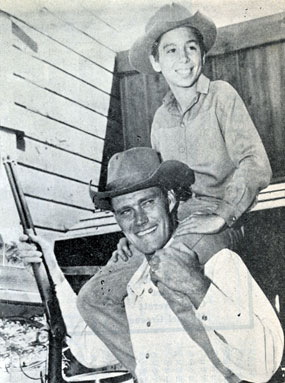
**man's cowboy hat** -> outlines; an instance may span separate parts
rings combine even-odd
[[[215,24],[208,18],[198,11],[193,16],[184,6],[174,3],[170,5],[166,5],[160,8],[150,19],[145,28],[145,34],[134,43],[129,52],[129,59],[132,66],[138,71],[147,74],[152,74],[156,73],[153,69],[149,59],[153,45],[162,34],[173,29],[184,26],[188,27],[192,27],[198,30],[202,34],[206,53],[212,47],[215,41],[217,32]]]
[[[130,149],[116,154],[110,160],[108,166],[107,184],[104,192],[97,191],[92,190],[92,183],[90,183],[90,195],[96,207],[105,210],[112,210],[111,198],[143,189],[155,186],[159,186],[165,188],[166,190],[189,189],[194,180],[194,173],[187,165],[181,162],[173,160],[169,160],[161,162],[156,151],[150,148],[144,147]]]

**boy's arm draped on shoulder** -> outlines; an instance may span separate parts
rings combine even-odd
[[[243,101],[234,88],[226,82],[221,81],[217,81],[215,86],[219,86],[217,109],[217,115],[229,155],[236,169],[231,180],[226,187],[223,203],[218,209],[216,213],[225,219],[230,227],[253,203],[259,191],[268,186],[272,174],[270,164],[265,149],[258,133],[246,108]]]

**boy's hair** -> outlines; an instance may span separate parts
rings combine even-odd
[[[202,34],[195,28],[185,26],[190,29],[192,29],[191,30],[197,39],[201,52],[201,56],[203,57],[206,51]],[[151,55],[154,57],[155,61],[158,61],[159,59],[159,46],[163,33],[155,42],[152,47],[151,51]]]

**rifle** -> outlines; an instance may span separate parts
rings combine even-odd
[[[62,345],[66,334],[66,330],[58,301],[56,296],[55,287],[49,272],[46,262],[43,255],[43,262],[32,265],[34,275],[44,307],[44,309],[49,327],[49,341],[48,364],[48,373],[46,377],[46,382],[51,383],[59,383],[63,382],[62,373]],[[28,230],[31,229],[36,236],[36,232],[25,196],[22,189],[17,176],[16,163],[8,157],[3,159],[3,162],[17,209],[23,229],[24,234],[28,235]]]

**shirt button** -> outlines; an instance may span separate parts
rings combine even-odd
[[[148,359],[149,359],[150,355],[149,353],[146,353],[145,358]]]
[[[150,295],[153,291],[153,289],[151,288],[150,289],[149,287],[148,292]]]
[[[151,326],[151,322],[149,321],[146,323],[147,327],[150,327]]]
[[[185,148],[184,147],[180,147],[179,150],[180,153],[184,153],[185,152]]]
[[[208,315],[202,315],[202,320],[205,321],[208,319],[207,316]]]

